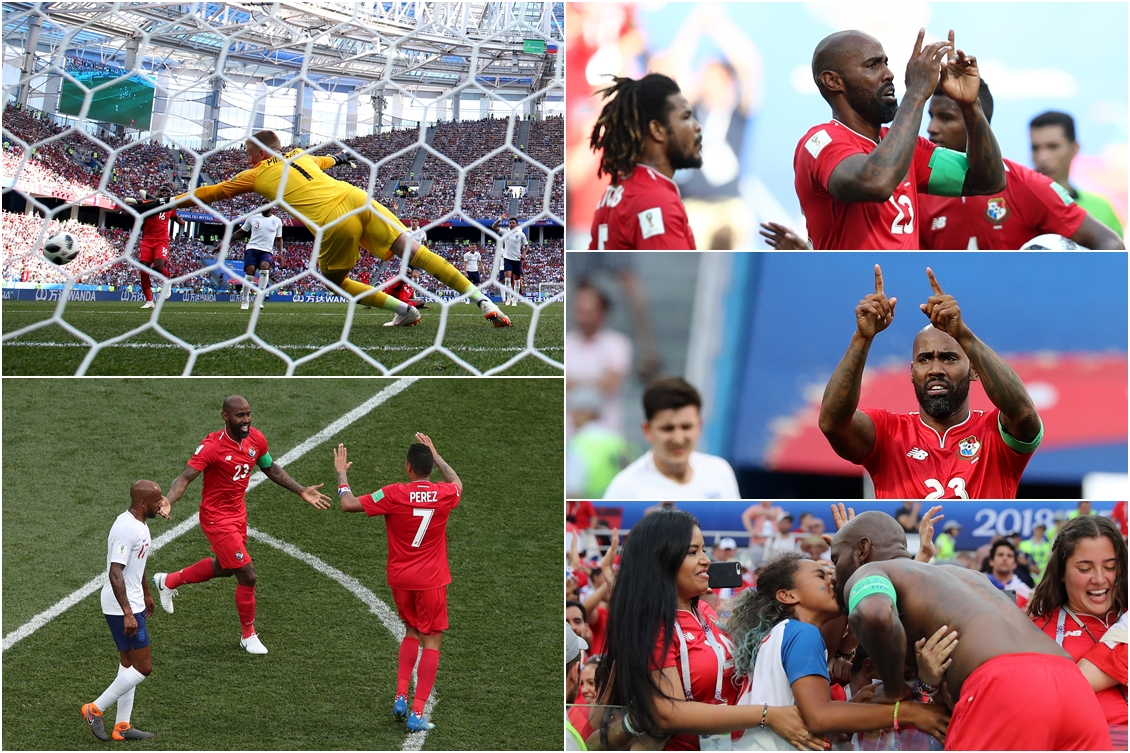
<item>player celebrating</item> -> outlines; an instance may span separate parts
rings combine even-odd
[[[174,612],[173,599],[181,585],[208,581],[213,578],[236,576],[235,601],[242,629],[240,646],[252,654],[269,653],[254,630],[256,574],[251,556],[246,547],[247,519],[245,497],[253,467],[257,465],[270,480],[296,494],[318,509],[329,509],[330,498],[318,492],[322,484],[304,487],[293,480],[270,456],[267,440],[261,432],[251,427],[251,408],[242,396],[232,395],[223,402],[221,415],[226,427],[205,437],[182,472],[173,482],[160,512],[166,517],[192,481],[204,471],[202,498],[199,511],[200,526],[210,544],[214,555],[176,572],[155,574],[153,579],[163,608],[168,613]]]
[[[272,131],[259,131],[247,140],[245,147],[251,168],[222,183],[198,187],[190,194],[182,194],[174,199],[174,206],[189,206],[196,199],[207,204],[253,191],[271,201],[281,197],[289,210],[313,232],[330,224],[321,239],[318,262],[322,275],[351,296],[359,296],[359,304],[395,311],[394,323],[398,326],[411,326],[419,321],[420,313],[416,308],[350,278],[349,273],[360,258],[359,245],[384,261],[407,254],[409,263],[426,271],[460,294],[467,294],[478,304],[486,319],[498,327],[511,326],[509,318],[448,262],[412,240],[403,224],[386,208],[370,198],[364,190],[329,176],[323,170],[352,162],[343,152],[332,156],[313,156],[295,148],[282,155],[279,137]]]
[[[169,253],[170,239],[169,220],[176,221],[182,228],[187,224],[177,214],[174,208],[167,208],[146,217],[143,221],[140,246],[139,261],[159,273],[163,274]],[[175,191],[171,184],[163,184],[155,193],[161,198],[149,199],[146,192],[142,190],[140,199],[126,199],[127,204],[135,206],[138,212],[143,213],[166,204]],[[141,308],[150,310],[155,306],[152,293],[151,277],[149,273],[140,271],[141,285],[146,301]],[[166,298],[171,289],[171,285],[167,284],[163,288]]]
[[[597,178],[606,173],[611,179],[611,184],[598,204],[593,221],[590,249],[599,250],[675,249],[692,251],[696,246],[679,190],[673,179],[676,169],[702,167],[702,146],[701,125],[694,119],[692,108],[674,80],[662,74],[651,73],[638,80],[614,76],[613,84],[599,92],[607,100],[592,132],[589,147],[602,152]]]
[[[1029,394],[1017,374],[966,326],[955,298],[943,292],[929,267],[926,271],[933,293],[920,307],[932,325],[919,332],[914,341],[911,377],[921,411],[897,415],[881,409],[858,410],[863,369],[873,338],[892,322],[897,298],[886,298],[880,266],[875,264],[875,292],[865,297],[856,308],[857,331],[825,389],[819,417],[820,428],[839,457],[864,466],[874,482],[876,498],[942,498],[1015,499],[1019,478],[1043,436],[1043,426]],[[979,379],[996,410],[986,412],[969,408],[969,381]]]
[[[275,215],[273,206],[263,207],[258,216],[250,216],[232,236],[232,242],[250,236],[244,255],[245,283],[243,287],[241,309],[245,310],[249,309],[250,297],[250,287],[258,270],[260,290],[265,291],[269,283],[269,273],[272,261],[271,248],[275,248],[280,257],[283,253],[282,232],[283,222]],[[261,309],[264,303],[259,303]]]
[[[526,256],[528,244],[528,239],[523,231],[518,230],[518,219],[509,217],[508,224],[509,231],[505,234],[500,242],[502,249],[504,280],[504,305],[516,306],[521,292],[522,266]],[[498,232],[502,221],[508,218],[505,214],[491,226],[493,231]]]
[[[979,74],[975,58],[955,49],[952,29],[948,41],[922,46],[925,30],[919,32],[906,73],[906,93],[900,106],[896,99],[892,73],[880,42],[860,31],[842,31],[820,41],[812,58],[812,73],[823,98],[832,106],[833,120],[810,128],[798,144],[794,157],[795,186],[814,249],[917,249],[920,193],[950,196],[999,193],[1007,185],[1000,151],[978,99]],[[923,107],[940,83],[941,90],[957,104],[970,139],[967,155],[940,148],[918,135]],[[881,125],[893,121],[888,129]]]
[[[451,581],[446,548],[446,524],[451,511],[459,504],[463,487],[458,475],[437,453],[429,436],[417,432],[416,442],[409,447],[405,463],[409,482],[388,485],[371,494],[355,497],[349,486],[346,473],[350,467],[345,446],[339,443],[334,455],[342,512],[364,511],[368,516],[384,515],[388,541],[387,578],[398,612],[406,627],[406,633],[399,650],[396,697],[392,714],[412,731],[432,730],[435,725],[424,719],[423,712],[436,678],[442,634],[448,627],[446,587]],[[412,714],[408,715],[407,696],[409,681],[417,663],[417,650],[422,643],[423,649],[419,662]],[[442,471],[444,482],[432,483],[428,480],[434,463]]]
[[[1005,191],[988,196],[954,198],[925,195],[920,197],[919,238],[923,249],[980,249],[1015,250],[1037,236],[1048,233],[1064,236],[1089,249],[1123,249],[1124,245],[1118,235],[1092,217],[1076,203],[1067,190],[1052,179],[1013,161],[1003,159],[1008,179]],[[927,130],[931,142],[950,150],[964,153],[967,143],[967,132],[958,106],[938,88],[928,104],[930,119]],[[991,122],[993,102],[987,83],[981,80],[978,98],[987,121]]]
[[[101,741],[108,741],[102,716],[105,709],[116,702],[116,723],[111,734],[114,741],[154,738],[155,734],[134,729],[130,722],[134,699],[134,689],[152,672],[152,659],[146,621],[154,613],[154,606],[145,577],[145,567],[151,543],[150,533],[146,520],[155,517],[165,500],[159,485],[150,480],[139,480],[130,487],[130,507],[116,518],[108,538],[107,581],[101,592],[102,610],[120,654],[120,663],[116,679],[94,702],[81,705],[81,713],[93,735]]]

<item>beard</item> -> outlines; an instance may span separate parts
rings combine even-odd
[[[880,95],[879,91],[873,92],[848,84],[846,91],[847,101],[852,108],[869,122],[878,125],[893,121],[898,109],[898,102],[885,102]],[[886,85],[879,90],[885,89]]]
[[[691,145],[689,149],[682,149],[677,145],[673,143],[669,144],[667,151],[667,159],[673,169],[697,169],[702,167],[703,163],[701,152],[696,156],[695,151],[701,144],[701,138],[697,138]]]
[[[971,378],[968,372],[965,377],[956,384],[947,379],[933,379],[924,384],[914,384],[917,399],[922,411],[933,418],[940,419],[952,415],[958,411],[967,400]],[[927,392],[928,385],[941,381],[949,388],[948,392],[938,395],[932,395]]]

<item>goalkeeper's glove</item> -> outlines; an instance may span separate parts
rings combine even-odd
[[[135,207],[140,202],[145,202],[147,199],[147,192],[144,188],[138,191],[139,198],[134,198],[130,197],[125,199],[125,203]]]
[[[338,154],[332,155],[335,167],[344,164],[346,164],[355,169],[357,165],[353,158],[347,155],[343,152],[339,152]]]

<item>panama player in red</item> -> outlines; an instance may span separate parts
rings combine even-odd
[[[235,602],[242,627],[241,647],[253,654],[268,653],[254,630],[256,573],[250,554],[246,548],[247,516],[245,497],[251,475],[257,467],[273,482],[294,493],[318,509],[329,509],[330,498],[318,491],[324,484],[305,487],[297,483],[271,458],[265,436],[251,425],[251,408],[242,396],[232,395],[224,401],[221,413],[225,428],[204,438],[182,472],[172,483],[160,513],[168,519],[172,504],[180,499],[191,482],[203,472],[204,476],[199,522],[214,554],[176,572],[155,574],[153,580],[165,612],[174,613],[173,599],[181,585],[208,581],[213,578],[236,576]]]
[[[447,558],[446,526],[450,512],[461,502],[462,484],[457,474],[437,453],[431,439],[422,433],[416,433],[417,442],[409,447],[405,462],[409,482],[388,485],[375,492],[356,498],[349,487],[347,472],[350,467],[345,446],[340,444],[335,451],[334,464],[339,486],[338,491],[343,512],[364,512],[369,516],[384,516],[388,541],[387,578],[400,618],[405,624],[406,635],[400,645],[398,660],[397,689],[393,710],[395,719],[405,721],[409,731],[427,731],[435,727],[424,718],[425,705],[435,682],[443,631],[448,628],[446,587],[451,581]],[[411,714],[408,713],[407,692],[413,669],[417,670],[417,681]],[[433,483],[429,480],[433,465],[438,466],[444,478],[443,482]],[[422,643],[423,648],[417,669],[417,653]]]
[[[162,275],[169,255],[170,237],[169,220],[177,222],[183,228],[186,224],[177,214],[175,209],[171,207],[149,215],[143,221],[138,260]],[[148,199],[143,190],[141,200],[128,199],[127,203],[135,206],[138,212],[143,214],[164,204],[176,193],[173,186],[164,184],[155,193],[164,198]],[[142,270],[140,274],[142,290],[146,300],[143,309],[154,308],[150,274]],[[165,290],[170,287],[166,283]]]
[[[925,195],[920,197],[919,237],[922,249],[974,249],[1015,250],[1041,234],[1057,234],[1071,239],[1081,246],[1091,249],[1124,249],[1124,244],[1117,234],[1094,218],[1075,202],[1068,191],[1050,178],[1008,159],[1004,159],[1008,185],[1003,192],[983,196],[955,198]],[[931,143],[959,152],[965,152],[967,135],[958,106],[939,90],[932,96],[928,107],[929,121],[927,132]],[[992,121],[993,101],[988,85],[982,79],[978,97],[987,120]]]
[[[900,105],[895,97],[894,79],[879,41],[859,31],[842,31],[821,40],[812,58],[812,74],[820,92],[832,109],[833,120],[811,128],[799,142],[794,156],[795,186],[814,249],[917,249],[918,241],[919,196],[926,193],[954,196],[997,193],[1005,188],[1005,175],[999,147],[978,101],[979,74],[975,58],[955,49],[952,29],[948,41],[923,45],[924,29],[919,32],[906,72],[906,92]],[[924,106],[938,85],[959,107],[971,146],[965,155],[938,147],[918,135]]]
[[[856,308],[856,329],[850,347],[835,370],[824,393],[819,420],[820,427],[839,457],[866,467],[874,483],[876,498],[924,499],[959,498],[988,499],[1014,499],[1021,474],[1044,436],[1042,424],[1033,402],[1017,374],[966,326],[955,298],[944,293],[929,267],[926,271],[933,294],[920,307],[931,323],[915,337],[911,376],[921,411],[898,415],[880,409],[858,410],[863,370],[873,338],[893,321],[897,298],[886,298],[880,266],[875,264],[875,292],[865,297]],[[996,410],[985,412],[970,409],[968,394],[970,381],[979,379]]]
[[[691,107],[674,80],[664,75],[652,73],[638,80],[615,76],[613,85],[598,92],[608,99],[591,134],[590,147],[602,154],[597,177],[606,174],[612,179],[594,213],[590,250],[676,249],[693,250],[696,246],[679,190],[673,179],[676,169],[702,167],[702,146],[701,127],[694,117]]]

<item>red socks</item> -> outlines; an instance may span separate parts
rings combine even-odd
[[[141,271],[140,273],[141,285],[146,301],[152,301],[151,278],[147,272]]]
[[[420,643],[416,638],[406,637],[400,644],[399,652],[397,682],[397,696],[407,696],[408,688],[413,670],[416,664],[418,651]]]
[[[212,559],[206,558],[177,572],[169,573],[166,577],[165,584],[167,588],[176,589],[181,585],[208,581],[214,577]]]
[[[424,648],[417,672],[417,682],[413,707],[413,712],[419,715],[423,714],[425,703],[435,683],[439,660],[439,650]]]
[[[235,592],[235,599],[241,625],[242,629],[242,638],[246,639],[255,633],[254,627],[255,613],[255,604],[254,587],[248,587],[241,585],[237,585]]]

